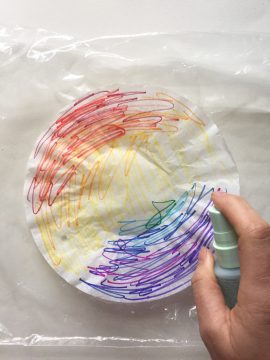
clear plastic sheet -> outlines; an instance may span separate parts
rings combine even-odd
[[[203,347],[199,334],[192,292],[190,287],[179,293],[163,300],[138,304],[123,304],[101,302],[81,292],[64,282],[44,261],[34,243],[26,223],[24,208],[23,190],[26,162],[37,138],[62,108],[89,91],[111,83],[147,84],[152,86],[181,89],[181,95],[201,107],[220,128],[239,168],[242,193],[269,221],[270,129],[269,117],[270,109],[270,37],[265,35],[185,34],[149,34],[101,38],[79,41],[70,36],[50,33],[44,30],[35,31],[16,28],[12,30],[3,28],[0,31],[0,139],[1,189],[0,296],[0,345],[47,346],[79,346],[122,349],[155,348],[178,349],[185,354],[198,354]]]

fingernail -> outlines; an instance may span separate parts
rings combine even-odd
[[[218,190],[220,191],[214,191],[212,194],[212,195],[217,196],[223,196],[227,194],[228,193]]]
[[[206,247],[202,247],[199,253],[199,257],[198,258],[199,262],[203,262],[205,259],[207,255],[207,251],[208,252]]]

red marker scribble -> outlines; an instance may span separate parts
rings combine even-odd
[[[150,132],[159,131],[168,131],[170,121],[172,123],[181,119],[174,111],[174,100],[164,95],[147,96],[146,91],[138,91],[122,92],[118,89],[113,91],[103,91],[92,93],[75,102],[48,130],[37,144],[34,157],[41,156],[28,192],[27,198],[32,204],[32,210],[34,214],[38,213],[45,201],[51,207],[77,171],[84,160],[94,152],[115,139],[123,137],[127,132],[134,131]],[[177,126],[170,125],[170,131],[177,131]]]

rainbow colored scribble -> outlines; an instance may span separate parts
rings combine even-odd
[[[31,182],[28,186],[27,197],[36,226],[33,232],[34,238],[49,263],[60,275],[84,291],[94,295],[101,294],[104,298],[129,301],[149,300],[165,296],[187,286],[197,263],[198,252],[202,246],[209,246],[212,239],[212,232],[207,210],[213,189],[193,180],[199,176],[186,163],[185,152],[177,151],[188,136],[194,136],[198,149],[210,156],[212,151],[205,128],[205,123],[182,101],[162,92],[124,91],[117,89],[94,92],[78,100],[53,123],[38,142],[32,157]],[[190,187],[176,193],[175,185],[184,181]],[[183,167],[180,173],[170,170],[176,160]],[[98,261],[93,266],[92,259],[98,256]],[[171,146],[169,153],[166,149]]]
[[[185,192],[177,201],[173,200],[162,203],[152,203],[157,211],[151,218],[138,225],[136,220],[127,222],[130,231],[141,229],[138,235],[127,238],[122,238],[112,241],[108,241],[108,245],[103,252],[103,256],[108,265],[101,265],[96,268],[89,266],[89,271],[94,277],[99,277],[100,281],[97,286],[95,278],[92,283],[81,279],[87,285],[109,296],[133,301],[151,299],[165,295],[189,284],[191,275],[195,269],[197,263],[199,250],[204,246],[209,246],[213,237],[213,231],[207,210],[211,202],[208,197],[214,189],[206,190],[205,185],[197,194],[195,183],[190,190]],[[207,202],[195,222],[193,219],[198,209],[198,204],[207,197]],[[120,233],[127,232],[122,226]]]

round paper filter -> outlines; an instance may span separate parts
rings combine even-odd
[[[202,246],[211,246],[213,235],[208,210],[211,203],[210,196],[214,189],[237,193],[239,188],[237,169],[215,125],[195,106],[185,99],[163,90],[125,88],[112,89],[93,92],[78,100],[62,113],[39,139],[29,160],[25,189],[27,219],[35,241],[46,260],[61,277],[84,292],[103,299],[125,302],[154,300],[176,293],[188,286],[197,263],[198,252]]]

